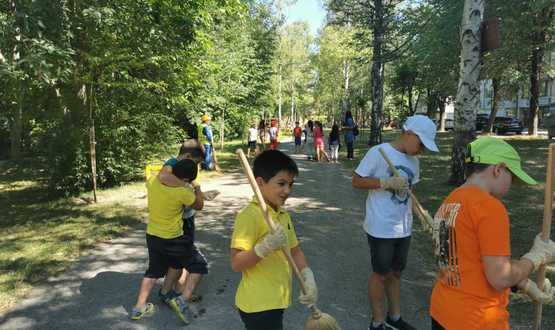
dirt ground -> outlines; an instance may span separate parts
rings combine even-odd
[[[307,161],[303,155],[294,155],[301,172],[295,184],[293,196],[287,201],[286,208],[291,214],[302,247],[314,272],[319,288],[319,308],[335,317],[343,329],[366,329],[369,321],[369,309],[367,295],[367,280],[370,270],[369,252],[362,226],[365,192],[353,190],[350,183],[350,174],[337,164],[321,164]],[[137,321],[130,321],[128,314],[134,303],[147,260],[144,232],[146,224],[132,230],[126,237],[101,244],[85,256],[69,271],[35,288],[26,300],[0,317],[0,329],[171,329],[182,327],[177,316],[157,298],[157,286],[150,299],[156,306],[156,312],[152,317]],[[252,194],[244,176],[237,172],[203,183],[204,190],[217,189],[222,192],[215,201],[206,204],[205,209],[197,214],[197,242],[209,261],[210,271],[197,290],[204,298],[195,308],[206,311],[186,328],[203,330],[242,329],[242,324],[234,307],[234,295],[241,276],[231,271],[229,260],[229,242],[235,215],[251,198]],[[428,305],[433,277],[427,270],[417,249],[413,248],[410,253],[408,267],[402,279],[402,313],[404,318],[419,329],[429,329]],[[303,329],[308,313],[305,307],[295,301],[286,312],[284,323],[285,329]],[[284,143],[281,148],[290,154],[291,146]],[[298,287],[294,286],[294,298],[298,296]]]

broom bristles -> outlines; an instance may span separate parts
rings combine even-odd
[[[317,309],[313,310],[308,319],[305,326],[305,330],[341,330],[341,328],[333,317],[326,313],[323,313]]]

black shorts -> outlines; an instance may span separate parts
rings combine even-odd
[[[238,309],[241,318],[247,330],[283,330],[283,317],[284,309],[277,309],[259,312],[251,313],[247,313],[242,311]]]
[[[184,268],[191,273],[207,274],[207,265],[206,260],[197,248],[183,235],[173,239],[164,239],[152,235],[146,234],[147,243],[149,258],[149,264],[144,276],[148,278],[159,278],[164,277],[170,267],[176,269]]]
[[[372,268],[373,272],[383,275],[392,272],[400,272],[405,268],[407,260],[410,243],[410,237],[398,238],[377,238],[367,234],[367,238],[370,251]]]
[[[256,147],[256,141],[249,141],[248,143],[248,147],[251,149],[255,149]]]

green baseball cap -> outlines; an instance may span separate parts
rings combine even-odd
[[[468,163],[475,163],[496,165],[494,164],[504,163],[511,172],[522,181],[528,184],[537,184],[536,180],[535,180],[522,170],[520,157],[514,148],[504,140],[488,136],[484,136],[477,139],[469,144],[470,157],[465,160]]]

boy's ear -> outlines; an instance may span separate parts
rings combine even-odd
[[[262,177],[256,177],[255,179],[259,187],[261,187],[266,183]]]

